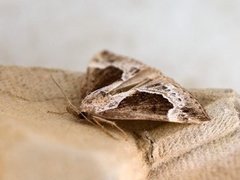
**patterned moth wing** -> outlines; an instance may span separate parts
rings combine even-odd
[[[140,120],[165,121],[183,123],[197,123],[209,120],[207,113],[201,105],[191,94],[172,79],[164,75],[159,70],[150,67],[136,60],[124,56],[116,55],[108,51],[102,51],[93,58],[88,67],[87,76],[86,95],[81,104],[80,108],[82,112],[99,116],[109,120]]]

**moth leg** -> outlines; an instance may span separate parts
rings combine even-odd
[[[117,126],[115,122],[107,120],[98,116],[92,116],[95,118],[99,121],[109,124],[114,127],[118,130],[127,138],[128,137],[124,130],[122,129],[118,126]]]
[[[104,132],[108,135],[114,139],[118,139],[112,135],[100,122],[99,124],[99,120],[95,119],[95,117],[93,117],[93,122],[97,124],[94,125],[98,125],[100,128],[101,126],[101,128],[103,131]]]
[[[93,120],[95,119],[91,120],[86,116],[82,113],[80,111],[80,113],[84,119],[85,120],[91,124],[97,127],[98,126],[100,126]]]

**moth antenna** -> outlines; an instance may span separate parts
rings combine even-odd
[[[51,77],[53,81],[57,86],[60,90],[61,92],[64,96],[66,100],[69,104],[74,105],[72,103],[63,90],[63,89],[60,84],[56,81],[52,74],[51,73]]]
[[[72,114],[76,116],[78,116],[80,112],[80,110],[74,105],[73,104],[67,96],[64,91],[60,84],[56,81],[52,74],[51,73],[51,77],[53,81],[57,86],[58,87],[65,98],[65,99],[69,105],[67,108],[67,111]]]

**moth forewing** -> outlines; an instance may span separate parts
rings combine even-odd
[[[89,66],[87,76],[92,81],[88,82],[88,93],[81,103],[81,109],[88,112],[93,112],[98,115],[107,119],[128,120],[143,120],[164,121],[184,123],[198,123],[204,121],[209,120],[207,113],[201,105],[191,94],[172,79],[162,74],[160,71],[145,65],[140,62],[128,57],[117,55],[108,51],[102,51],[95,56]]]

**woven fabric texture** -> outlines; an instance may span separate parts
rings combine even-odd
[[[118,125],[124,129],[128,135],[127,142],[116,129],[105,125],[106,128],[117,136],[118,140],[109,137],[99,128],[79,119],[66,112],[67,103],[63,95],[52,79],[51,75],[58,82],[71,101],[77,106],[79,105],[84,84],[84,74],[53,69],[10,67],[0,66],[0,179],[8,180],[23,179],[119,179],[225,179],[237,179],[240,175],[240,140],[239,117],[240,103],[238,94],[231,90],[215,90],[211,89],[199,90],[190,90],[193,94],[205,107],[212,120],[206,123],[198,125],[193,125],[153,122],[140,122],[118,121]]]

